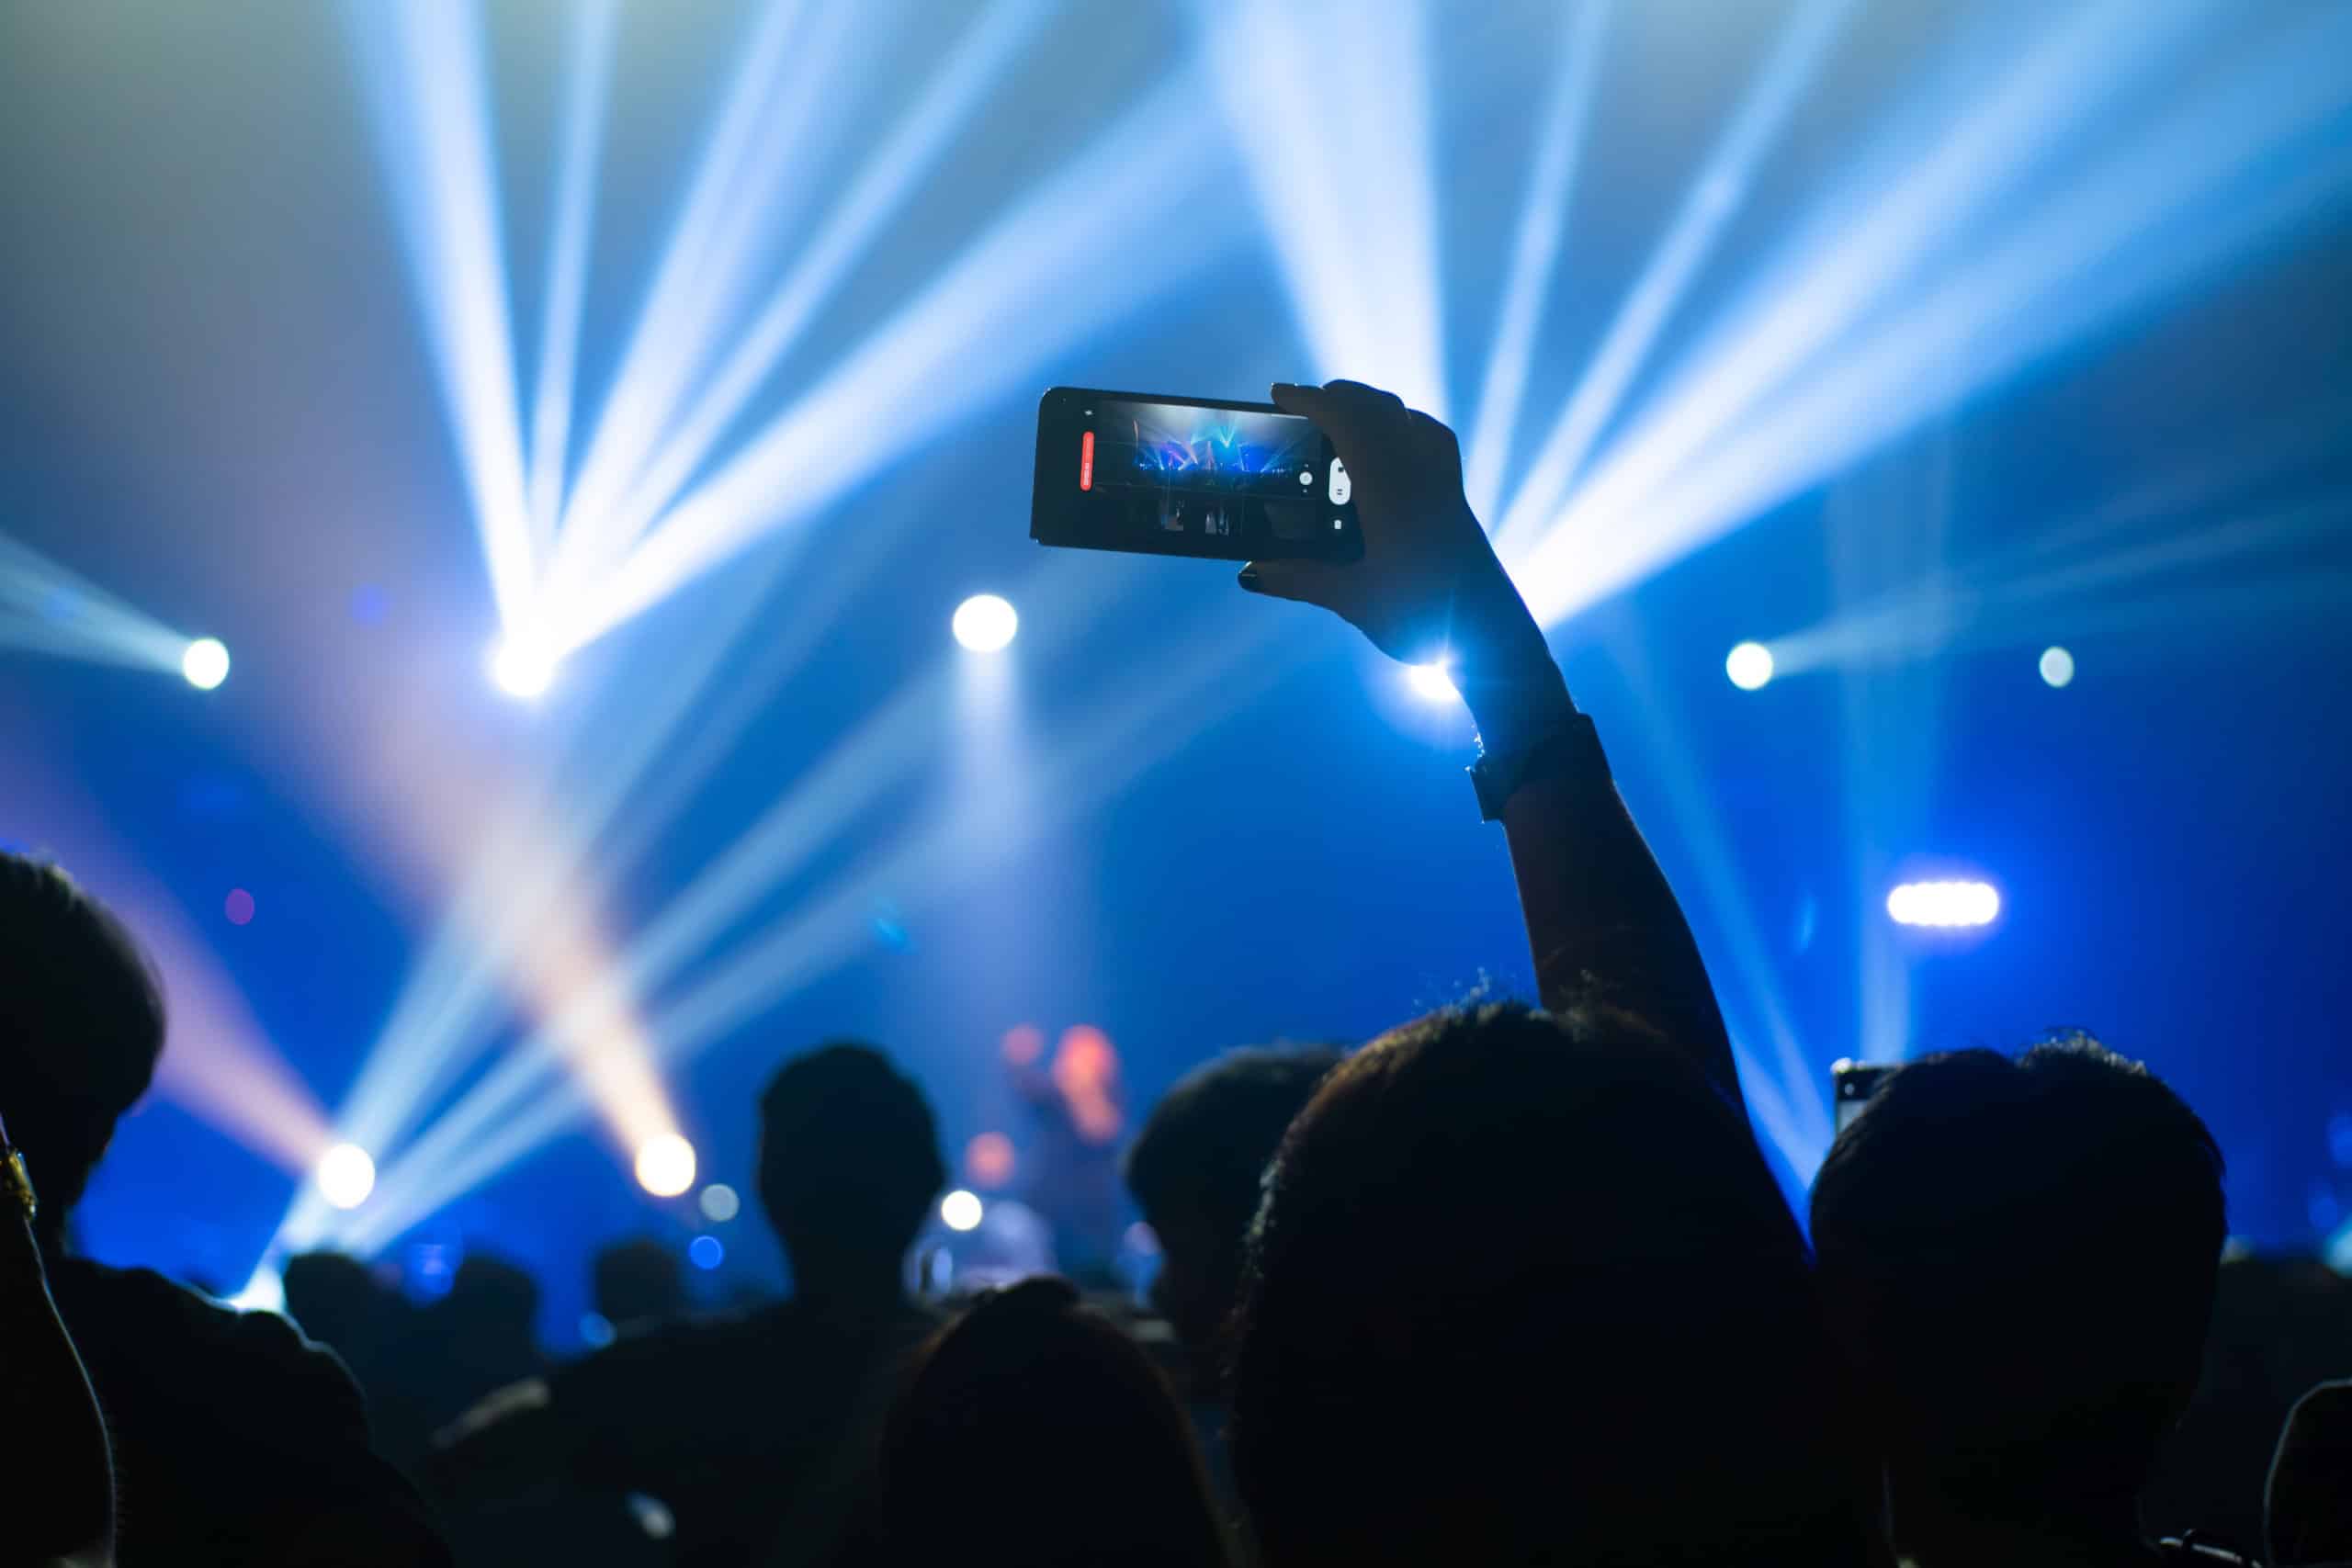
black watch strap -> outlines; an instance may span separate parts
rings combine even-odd
[[[1485,821],[1498,821],[1509,800],[1530,780],[1594,770],[1606,774],[1606,765],[1591,719],[1578,711],[1535,741],[1517,751],[1484,755],[1467,770]]]

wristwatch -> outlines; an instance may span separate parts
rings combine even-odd
[[[38,1213],[38,1200],[22,1152],[11,1145],[0,1140],[0,1198],[18,1208],[25,1223],[30,1224]]]
[[[1515,751],[1486,754],[1467,770],[1481,809],[1482,821],[1498,821],[1509,800],[1530,780],[1595,769],[1605,777],[1606,765],[1590,716],[1577,711],[1533,742]]]

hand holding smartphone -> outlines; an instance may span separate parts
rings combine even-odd
[[[1310,421],[1267,404],[1055,387],[1040,400],[1031,537],[1046,545],[1234,560],[1356,559],[1363,549],[1348,474],[1327,436]]]

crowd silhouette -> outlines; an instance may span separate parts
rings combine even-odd
[[[1812,1190],[1809,1243],[1750,1131],[1728,1037],[1684,914],[1617,794],[1599,743],[1465,502],[1453,433],[1382,391],[1339,381],[1273,395],[1325,430],[1352,476],[1366,553],[1358,563],[1257,562],[1243,588],[1329,609],[1404,660],[1444,646],[1482,737],[1476,799],[1507,837],[1537,977],[1537,1005],[1481,1000],[1401,1022],[1367,1044],[1240,1050],[1202,1066],[1151,1110],[1125,1156],[1125,1186],[1163,1246],[1151,1334],[1135,1306],[1048,1276],[945,1301],[912,1290],[908,1256],[947,1178],[931,1106],[883,1050],[834,1041],[783,1061],[759,1100],[758,1200],[791,1265],[789,1299],[726,1315],[691,1313],[675,1258],[643,1241],[595,1259],[595,1298],[614,1341],[556,1363],[532,1339],[536,1282],[493,1258],[468,1256],[444,1300],[417,1307],[354,1258],[298,1257],[284,1269],[288,1315],[237,1312],[149,1271],[100,1266],[67,1247],[65,1220],[166,1047],[163,1001],[131,934],[55,866],[0,858],[0,1562],[82,1564],[827,1564],[938,1563],[1782,1565],[1789,1568],[2352,1562],[2352,1294],[2317,1263],[2224,1259],[2223,1155],[2194,1111],[2146,1068],[2083,1035],[1919,1058],[1896,1068],[1837,1139]]]

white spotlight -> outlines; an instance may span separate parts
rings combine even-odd
[[[529,640],[511,639],[500,643],[492,651],[489,668],[495,684],[508,694],[526,701],[543,695],[552,682],[556,663],[540,646]]]
[[[2052,646],[2043,651],[2039,660],[2039,671],[2042,680],[2052,688],[2063,688],[2070,683],[2075,674],[2075,662],[2070,651],[2062,646]]]
[[[958,1189],[946,1193],[941,1201],[940,1211],[942,1220],[950,1229],[960,1232],[968,1232],[977,1228],[982,1221],[984,1211],[981,1200],[969,1190]]]
[[[1442,662],[1408,666],[1407,683],[1417,696],[1432,703],[1459,701],[1460,694],[1448,671]]]
[[[188,643],[181,655],[181,671],[188,683],[200,690],[217,689],[225,680],[230,671],[230,656],[224,645],[215,637],[201,637]]]
[[[1726,674],[1734,685],[1744,691],[1756,691],[1766,685],[1774,677],[1775,659],[1768,647],[1753,641],[1743,641],[1732,649],[1725,661]]]
[[[965,600],[956,611],[951,624],[956,639],[965,648],[977,652],[995,652],[1011,644],[1018,629],[1018,615],[1007,600],[993,594],[978,594]]]
[[[1967,880],[1951,880],[1901,884],[1889,892],[1886,901],[1887,913],[1896,924],[1944,930],[1989,926],[2001,911],[1998,892],[1987,883]]]
[[[732,1188],[722,1183],[713,1183],[704,1189],[699,1196],[698,1204],[705,1217],[714,1223],[725,1223],[734,1218],[740,1212],[740,1197]]]
[[[375,1184],[376,1171],[373,1160],[367,1151],[353,1144],[344,1143],[332,1146],[320,1160],[314,1178],[322,1196],[334,1208],[346,1211],[356,1209],[368,1199]]]
[[[639,1146],[634,1160],[635,1177],[644,1190],[654,1196],[667,1198],[681,1195],[693,1185],[697,1163],[693,1146],[681,1134],[667,1133],[650,1138]]]

